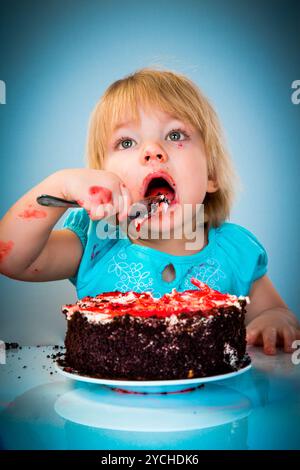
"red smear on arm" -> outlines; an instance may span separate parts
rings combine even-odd
[[[77,204],[81,206],[84,206],[84,201],[82,200],[76,200]]]
[[[2,262],[11,251],[14,245],[14,243],[15,242],[11,241],[6,242],[0,241],[0,262]]]
[[[93,186],[89,188],[89,192],[90,198],[94,203],[101,204],[106,204],[111,202],[112,200],[112,192],[108,189],[103,187],[97,186]]]
[[[32,205],[33,204],[29,204],[28,206],[29,208],[24,210],[22,213],[18,214],[18,218],[19,217],[26,219],[33,219],[44,218],[47,216],[47,212],[43,210],[37,209],[31,209]]]

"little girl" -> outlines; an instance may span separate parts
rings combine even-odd
[[[195,84],[184,76],[170,71],[162,71],[145,68],[110,85],[96,107],[90,123],[88,146],[88,169],[64,169],[52,174],[28,192],[7,211],[0,224],[0,269],[3,274],[13,279],[28,281],[49,281],[69,278],[76,287],[78,298],[107,291],[151,291],[156,298],[175,288],[180,291],[195,288],[189,279],[196,277],[221,292],[249,296],[251,302],[247,310],[247,339],[250,344],[263,345],[266,354],[276,354],[276,346],[281,345],[286,352],[292,352],[292,342],[300,336],[299,323],[275,289],[267,275],[267,255],[265,249],[253,234],[239,225],[227,222],[233,201],[235,176],[230,159],[223,142],[218,119],[210,104]],[[141,230],[140,224],[136,225],[136,238],[131,234],[127,223],[127,216],[133,203],[157,194],[164,194],[170,203],[149,218],[157,236],[149,237],[149,230]],[[204,235],[201,246],[193,249],[187,248],[187,236],[175,237],[174,232],[182,223],[182,207],[192,205],[191,219],[193,227],[199,226],[196,207],[204,203]],[[62,230],[52,230],[67,208],[40,207],[35,199],[42,194],[48,194],[69,200],[76,200],[82,208],[71,210],[67,216]],[[170,237],[163,237],[167,226],[171,229]]]

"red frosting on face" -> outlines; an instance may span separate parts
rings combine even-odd
[[[192,278],[190,282],[200,289],[179,292],[174,289],[171,293],[166,294],[159,299],[155,298],[149,293],[135,293],[137,292],[124,293],[116,291],[103,293],[95,297],[84,297],[75,304],[63,306],[63,310],[72,312],[79,311],[82,313],[91,313],[108,315],[113,317],[127,314],[131,316],[148,318],[152,316],[167,317],[184,313],[190,314],[201,311],[203,315],[215,313],[219,307],[230,305],[239,299],[235,295],[223,294],[211,288],[199,280]]]

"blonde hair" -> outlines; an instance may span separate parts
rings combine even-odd
[[[90,121],[87,149],[88,167],[95,169],[103,168],[107,145],[114,127],[124,119],[130,119],[139,122],[138,106],[142,105],[145,109],[153,107],[177,117],[182,120],[191,124],[201,132],[207,157],[208,177],[216,182],[219,188],[213,193],[207,193],[204,200],[205,218],[209,225],[218,226],[229,217],[235,194],[239,181],[234,169],[228,152],[225,145],[218,117],[212,106],[196,85],[184,75],[168,70],[161,70],[145,67],[111,84],[100,99],[93,112]]]

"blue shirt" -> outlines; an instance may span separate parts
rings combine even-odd
[[[217,228],[211,227],[208,233],[208,244],[199,252],[191,255],[181,256],[173,255],[133,243],[119,226],[110,225],[105,219],[98,221],[92,221],[84,209],[72,209],[64,220],[63,227],[73,231],[79,238],[84,249],[80,264],[76,274],[70,281],[76,286],[78,299],[88,295],[93,296],[105,292],[118,290],[124,292],[132,290],[138,292],[150,291],[155,297],[159,297],[175,288],[179,291],[196,288],[190,281],[191,277],[196,277],[220,292],[238,295],[248,295],[254,281],[264,275],[267,271],[268,258],[265,249],[253,234],[242,226],[232,223],[225,222]],[[165,281],[162,277],[163,269],[171,263],[175,269],[175,279],[171,282]]]

